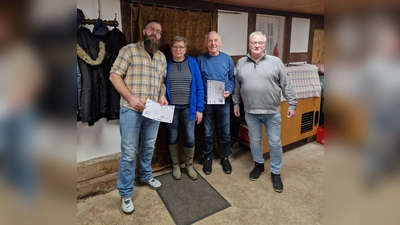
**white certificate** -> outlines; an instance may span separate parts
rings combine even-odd
[[[149,99],[148,98],[145,107],[146,107],[143,112],[142,114],[143,116],[151,119],[154,120],[167,123],[172,123],[173,119],[174,111],[175,106],[171,105],[165,106],[160,105],[159,103]]]
[[[207,95],[207,104],[225,104],[225,99],[222,95],[225,89],[225,83],[223,82],[211,80],[207,80],[207,88],[208,86]]]

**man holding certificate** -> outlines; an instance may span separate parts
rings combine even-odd
[[[158,102],[162,105],[168,105],[165,95],[165,86],[164,81],[166,74],[166,59],[163,53],[158,50],[160,43],[162,29],[159,21],[150,21],[143,30],[143,40],[137,43],[129,44],[120,49],[118,56],[114,63],[110,73],[110,80],[121,96],[120,108],[121,157],[118,171],[117,188],[122,199],[121,209],[126,214],[131,214],[134,210],[134,206],[131,199],[134,189],[135,170],[137,153],[139,150],[138,182],[147,185],[152,189],[156,190],[161,188],[161,183],[156,179],[152,177],[152,172],[151,163],[160,122],[143,116],[142,113],[145,108],[145,104],[148,99]]]
[[[222,43],[220,35],[214,31],[210,31],[205,37],[205,41],[204,43],[208,50],[209,51],[197,57],[197,60],[199,65],[203,80],[205,100],[205,108],[203,112],[204,130],[203,147],[203,151],[205,158],[205,162],[203,166],[203,172],[208,175],[212,173],[213,149],[214,143],[213,139],[214,121],[214,116],[216,116],[220,133],[221,150],[220,157],[220,161],[224,173],[230,174],[232,170],[231,165],[228,159],[230,151],[230,97],[234,88],[234,63],[230,56],[218,50]]]

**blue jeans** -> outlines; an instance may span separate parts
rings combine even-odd
[[[23,110],[16,112],[5,120],[3,118],[0,122],[0,160],[3,162],[0,170],[0,184],[4,180],[14,185],[22,198],[29,201],[36,193],[39,184],[38,183],[37,165],[35,159],[34,148],[32,147],[35,141],[35,130],[37,127],[37,119],[35,111],[29,108],[24,108]]]
[[[152,177],[152,172],[151,163],[160,122],[143,117],[141,112],[136,112],[130,109],[121,106],[120,113],[120,123],[121,145],[121,156],[118,171],[117,186],[120,196],[126,198],[131,197],[134,189],[134,185],[136,161],[136,155],[138,151],[139,163],[138,168],[140,181],[149,181]],[[140,151],[139,148],[139,134],[140,136]]]
[[[179,126],[180,122],[182,124],[183,138],[184,141],[183,146],[187,148],[191,148],[194,147],[195,142],[194,144],[195,137],[194,133],[195,129],[195,119],[191,120],[189,118],[190,110],[189,106],[188,108],[182,109],[175,109],[172,123],[167,123],[168,139],[168,145],[173,145],[178,143],[178,138]]]
[[[260,163],[264,163],[264,160],[262,150],[262,125],[264,124],[266,131],[266,136],[268,143],[271,165],[271,172],[275,174],[279,174],[282,166],[282,146],[280,137],[281,133],[281,118],[280,113],[272,114],[254,114],[246,113],[245,117],[249,132],[250,146],[254,162]]]
[[[224,105],[205,105],[205,108],[203,112],[204,131],[203,144],[203,151],[205,158],[213,158],[213,154],[212,154],[214,142],[213,139],[214,119],[214,115],[216,115],[218,121],[218,125],[220,133],[221,151],[220,155],[221,159],[229,156],[230,150],[230,142],[231,138],[230,133],[230,102],[227,98]]]

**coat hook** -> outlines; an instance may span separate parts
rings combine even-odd
[[[114,21],[116,21],[117,15],[117,13],[115,13],[115,16]]]
[[[100,11],[98,11],[98,19],[100,19]]]

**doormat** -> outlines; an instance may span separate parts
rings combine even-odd
[[[178,225],[182,225],[191,224],[227,208],[231,206],[229,202],[218,192],[198,173],[198,180],[193,181],[188,177],[185,170],[182,171],[182,178],[179,180],[174,180],[171,173],[169,173],[156,177],[162,184],[162,189],[156,190],[174,221]]]

